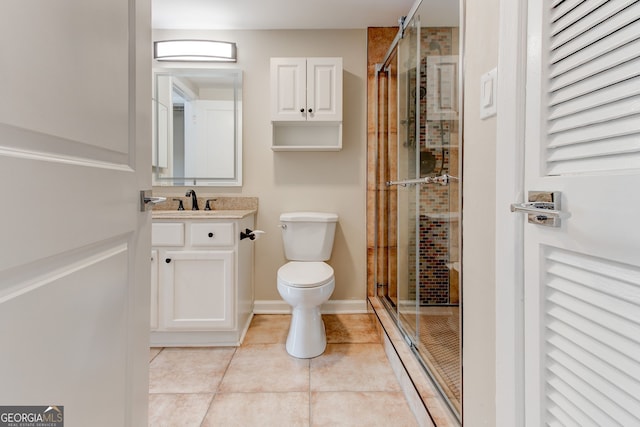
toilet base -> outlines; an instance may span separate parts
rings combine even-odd
[[[335,287],[335,281],[332,277],[329,282],[316,287],[304,288],[289,286],[278,281],[277,287],[281,296],[292,308],[291,321],[286,343],[286,350],[292,356],[298,358],[311,358],[321,355],[326,349],[326,337],[325,328],[320,311],[321,305],[329,299]]]
[[[298,358],[312,358],[320,355],[326,350],[326,338],[325,327],[318,307],[308,308],[310,307],[298,307],[293,309],[291,321],[286,343],[286,350],[292,356]]]

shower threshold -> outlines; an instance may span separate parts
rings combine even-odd
[[[460,416],[461,412],[450,402],[436,378],[429,370],[414,346],[407,340],[405,332],[398,326],[397,317],[388,309],[387,302],[383,297],[370,297],[370,303],[383,329],[390,341],[394,352],[400,360],[397,366],[393,366],[408,398],[411,402],[410,392],[405,389],[410,386],[418,396],[432,420],[434,425],[441,427],[460,427],[461,423]],[[409,381],[402,379],[402,375],[398,373],[399,369],[405,371]]]
[[[416,308],[414,300],[412,306],[399,301],[401,311],[397,311],[398,307],[387,296],[379,299],[398,329],[402,333],[414,356],[425,372],[433,381],[450,408],[458,418],[461,413],[460,320],[459,305],[440,305],[420,307]],[[401,308],[412,308],[406,311]]]

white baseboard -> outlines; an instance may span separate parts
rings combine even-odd
[[[291,310],[290,306],[282,300],[254,300],[254,314],[290,314]]]
[[[321,313],[326,314],[350,314],[367,313],[367,300],[330,300],[321,306]],[[291,308],[287,303],[282,300],[256,300],[254,303],[254,314],[291,314]]]

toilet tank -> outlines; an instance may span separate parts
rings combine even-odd
[[[280,217],[286,259],[293,261],[325,261],[329,259],[331,255],[338,215],[334,213],[312,212],[292,212],[288,213],[282,213]]]

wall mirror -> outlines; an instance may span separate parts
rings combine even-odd
[[[154,132],[153,157],[152,164],[154,185],[195,186],[199,185],[216,186],[242,186],[242,71],[235,69],[162,69],[154,71],[154,98],[153,102]]]

